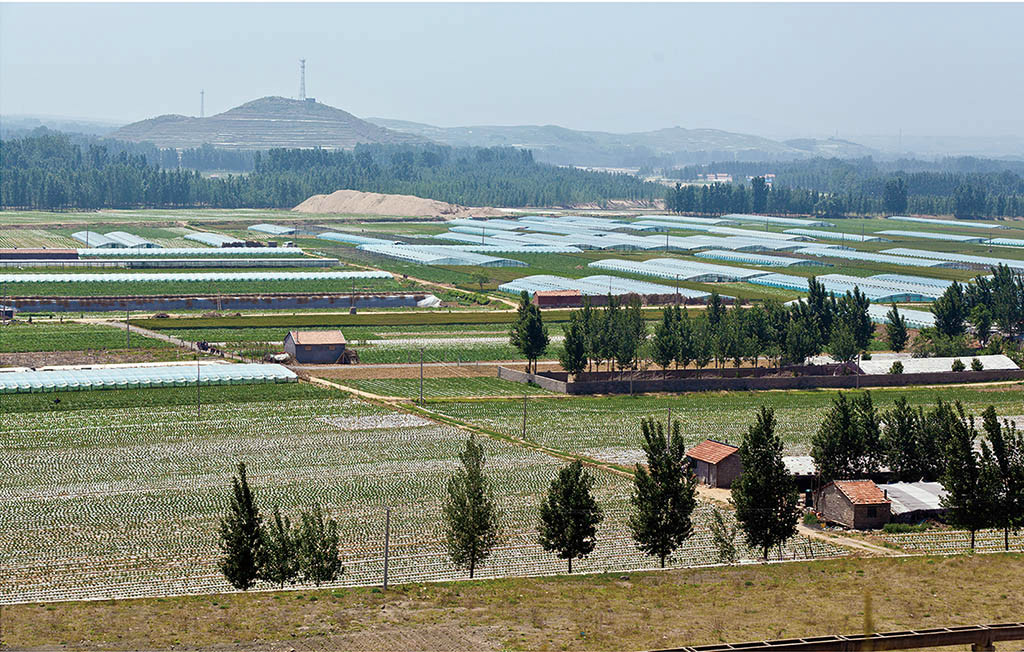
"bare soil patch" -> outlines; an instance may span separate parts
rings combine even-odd
[[[427,199],[409,195],[386,194],[348,190],[339,190],[329,194],[314,195],[291,210],[298,212],[324,214],[348,214],[429,217],[489,217],[506,215],[501,211],[491,208],[471,208],[431,199]]]
[[[35,367],[55,365],[107,364],[168,361],[178,359],[180,354],[176,349],[121,349],[99,350],[0,353],[0,366]]]

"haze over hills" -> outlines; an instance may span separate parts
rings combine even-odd
[[[623,134],[594,131],[579,131],[556,126],[477,126],[448,128],[407,121],[379,118],[367,118],[371,122],[393,130],[405,132],[451,146],[513,146],[531,149],[538,160],[559,164],[612,167],[632,167],[652,164],[669,165],[728,160],[758,161],[763,160],[785,160],[822,156],[852,158],[878,154],[873,150],[848,141],[805,139],[783,142],[757,136],[714,129],[686,129],[678,126],[654,131]]]
[[[161,147],[190,148],[207,144],[230,149],[264,149],[280,147],[348,149],[363,143],[399,144],[426,142],[422,137],[405,132],[394,131],[362,120],[347,112],[312,100],[301,101],[274,96],[254,100],[214,116],[201,118],[178,115],[164,115],[127,125],[112,133],[110,137],[135,142],[149,142]]]

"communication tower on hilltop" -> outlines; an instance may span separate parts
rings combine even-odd
[[[300,75],[299,100],[304,101],[306,100],[305,79],[305,67],[306,59],[299,59],[300,67]]]
[[[201,118],[205,117],[205,109],[204,105],[205,95],[205,90],[201,90],[200,93],[201,105],[200,116]]]

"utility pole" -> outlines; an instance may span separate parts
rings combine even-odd
[[[390,516],[391,510],[390,507],[386,509],[385,531],[384,552],[383,583],[383,590],[387,591],[388,585],[389,561],[389,546],[390,524]]]
[[[131,348],[130,339],[130,311],[126,310],[126,348]]]
[[[420,363],[419,386],[419,402],[422,406],[423,400],[423,367],[424,349],[421,345],[420,350]]]

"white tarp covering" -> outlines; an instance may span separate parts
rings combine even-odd
[[[199,385],[222,384],[243,384],[293,382],[297,380],[295,373],[285,367],[275,364],[241,364],[203,365],[183,364],[172,366],[121,367],[105,368],[0,372],[0,393],[23,393],[178,386],[195,385],[198,379]]]

